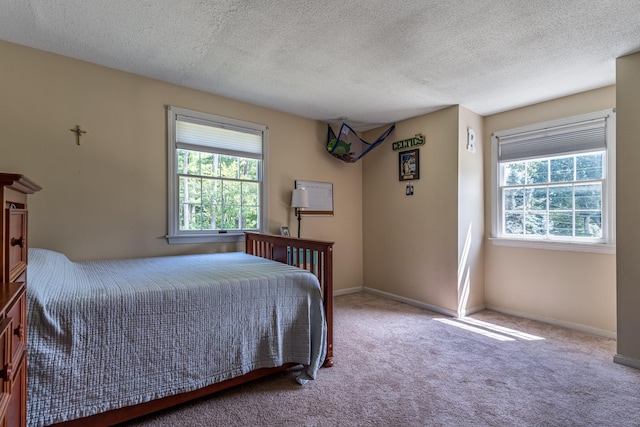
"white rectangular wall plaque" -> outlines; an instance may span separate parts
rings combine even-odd
[[[304,188],[308,191],[309,203],[309,207],[301,211],[301,215],[334,215],[333,198],[333,184],[331,183],[296,180],[295,183],[295,188]]]

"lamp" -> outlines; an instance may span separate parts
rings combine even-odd
[[[301,187],[293,190],[292,194],[292,198],[291,207],[295,209],[297,214],[298,224],[298,238],[300,238],[301,214],[301,210],[309,207],[308,193],[306,189]]]

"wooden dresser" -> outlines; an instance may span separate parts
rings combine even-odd
[[[23,175],[0,173],[0,195],[2,206],[0,236],[2,265],[0,287],[0,427],[26,427],[26,409],[27,351],[26,336],[27,330],[26,317],[26,292],[28,243],[27,232],[28,218],[27,195],[42,189]]]

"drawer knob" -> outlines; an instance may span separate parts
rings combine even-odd
[[[25,237],[21,237],[17,238],[11,238],[10,244],[12,245],[10,246],[18,246],[23,249],[26,244],[26,240]]]
[[[24,329],[23,325],[19,325],[18,327],[14,329],[14,335],[15,335],[20,338],[23,338],[24,336]]]

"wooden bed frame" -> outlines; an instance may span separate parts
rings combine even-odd
[[[319,278],[322,292],[327,325],[327,353],[324,364],[325,367],[333,366],[333,285],[332,281],[333,273],[332,257],[333,253],[333,242],[301,239],[276,235],[253,233],[246,232],[245,237],[245,252],[249,254],[295,266],[310,271]],[[137,418],[155,412],[232,387],[293,367],[296,364],[287,364],[279,367],[260,369],[248,373],[242,376],[234,378],[193,391],[170,396],[139,404],[109,411],[91,416],[60,423],[54,425],[59,427],[86,426],[98,427],[110,426]]]

